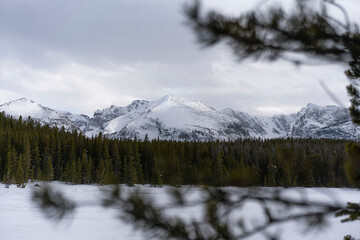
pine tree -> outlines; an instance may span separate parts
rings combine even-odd
[[[15,182],[17,185],[17,187],[25,186],[25,176],[23,166],[24,158],[22,154],[20,154],[19,157],[16,162]]]
[[[31,165],[31,152],[29,139],[27,135],[24,135],[23,144],[23,157],[22,166],[24,170],[24,178],[26,182],[28,181],[30,176],[31,170],[30,171]]]
[[[92,164],[90,160],[88,159],[87,154],[85,149],[84,149],[82,154],[81,163],[82,166],[81,171],[81,182],[84,183],[90,183],[92,178],[91,177],[91,164]]]
[[[4,163],[2,159],[2,158],[0,153],[0,180],[3,180],[4,172],[3,173],[4,169],[3,163],[4,165]]]
[[[267,186],[272,187],[273,187],[277,186],[276,182],[277,166],[275,164],[271,163],[270,164],[267,175]]]
[[[346,148],[347,156],[348,160],[345,165],[345,170],[347,174],[348,179],[351,184],[356,187],[360,187],[360,146],[355,143],[347,143]]]
[[[34,141],[32,149],[32,161],[31,165],[33,169],[34,177],[34,179],[41,180],[41,164],[40,153],[38,143],[37,141]]]
[[[228,174],[228,173],[225,167],[224,167],[222,154],[223,153],[219,152],[217,157],[214,162],[213,160],[212,168],[212,172],[213,184],[217,186],[221,186],[225,184],[227,182]]]
[[[76,173],[76,161],[75,161],[70,162],[72,163],[68,162],[62,175],[62,179],[60,180],[71,183],[75,183]]]
[[[160,170],[158,166],[158,161],[155,157],[154,161],[150,183],[153,186],[162,186],[162,184],[163,184]]]
[[[126,176],[125,183],[129,186],[133,186],[136,182],[137,184],[137,173],[135,164],[135,160],[134,156],[130,155],[126,156],[128,157],[125,157],[124,161],[126,161],[126,172],[128,172],[124,175]]]
[[[14,148],[10,148],[7,152],[6,158],[4,164],[4,171],[3,182],[8,186],[14,182],[14,174],[13,167],[15,163],[16,165],[17,159],[16,152]]]
[[[327,185],[327,187],[332,187],[332,188],[336,187],[336,182],[335,173],[332,171],[330,180]]]
[[[110,174],[109,166],[109,162],[107,159],[103,159],[101,158],[99,162],[99,164],[95,171],[95,178],[97,183],[99,183],[103,184],[107,183],[108,180],[109,182]]]
[[[143,170],[141,162],[141,155],[139,151],[139,147],[137,143],[136,142],[134,146],[133,153],[130,155],[133,157],[134,167],[136,171],[136,183],[140,184],[144,184],[144,177]]]
[[[54,179],[59,180],[63,171],[63,165],[64,163],[62,153],[62,147],[60,139],[60,137],[57,137],[56,140],[56,145],[54,153]]]
[[[142,144],[141,151],[141,164],[143,168],[144,178],[145,182],[150,182],[152,177],[152,171],[154,168],[154,163],[155,165],[153,154],[153,150],[151,146],[150,142],[147,135],[146,135],[144,140]]]
[[[78,158],[76,162],[76,172],[74,182],[77,183],[77,184],[82,183],[82,177],[83,167],[82,162],[80,158]]]
[[[283,170],[283,172],[281,182],[281,186],[284,187],[290,187],[291,185],[292,184],[290,171],[288,166],[284,166],[286,167]]]
[[[116,178],[121,179],[121,172],[122,164],[120,155],[119,150],[117,143],[118,142],[112,141],[110,146],[111,150],[111,155],[110,153],[112,160],[112,164],[114,168],[114,174]]]
[[[54,170],[52,161],[52,157],[50,155],[48,156],[47,156],[45,160],[43,165],[42,180],[47,181],[52,181],[54,178]]]

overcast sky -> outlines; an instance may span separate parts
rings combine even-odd
[[[286,62],[238,62],[226,46],[202,49],[196,42],[196,38],[192,31],[184,25],[185,18],[182,11],[185,0],[76,0],[0,0],[0,104],[22,97],[29,98],[45,106],[61,110],[92,115],[95,110],[105,108],[111,105],[125,106],[135,99],[155,100],[167,94],[172,94],[200,101],[217,109],[231,108],[259,115],[285,114],[296,112],[310,102],[320,105],[334,104],[333,100],[327,95],[319,83],[321,79],[345,106],[349,104],[345,88],[347,81],[343,73],[347,66],[322,64],[298,67]],[[206,9],[217,9],[229,14],[241,13],[256,5],[260,1],[236,0],[207,0],[202,2]],[[340,2],[348,9],[350,17],[360,23],[359,0],[344,0]]]

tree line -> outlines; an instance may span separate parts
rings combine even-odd
[[[17,119],[0,112],[0,180],[7,185],[12,184],[23,186],[30,180],[50,181],[55,180],[80,184],[92,184],[123,183],[131,186],[135,184],[168,185],[205,185],[222,186],[226,185],[239,186],[277,186],[336,187],[349,186],[346,177],[344,166],[346,155],[345,145],[356,147],[356,142],[347,143],[343,140],[319,139],[239,139],[235,141],[189,142],[154,140],[109,139],[100,134],[96,136],[89,138],[76,131],[68,132],[63,128],[59,129],[41,125],[30,118],[26,119]]]

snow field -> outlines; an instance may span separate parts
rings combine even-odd
[[[148,239],[139,231],[135,231],[132,226],[117,219],[118,212],[114,209],[103,209],[99,203],[103,193],[100,186],[92,185],[68,185],[57,182],[52,182],[51,187],[62,192],[69,198],[76,201],[79,206],[74,215],[68,216],[62,222],[55,222],[47,219],[31,200],[31,194],[34,187],[31,183],[25,188],[18,188],[14,185],[7,188],[0,183],[0,239],[9,240],[46,240],[51,239],[56,240],[60,239],[75,240],[83,239],[90,240],[111,240],[122,239],[133,240]],[[345,235],[350,234],[356,237],[360,236],[359,222],[345,223],[340,223],[340,219],[329,215],[327,219],[330,225],[326,227],[321,231],[304,232],[304,225],[294,222],[289,222],[284,224],[272,226],[268,231],[279,233],[282,239],[342,239]],[[345,204],[347,201],[359,202],[360,192],[354,189],[316,188],[309,189],[303,188],[293,188],[284,190],[285,195],[292,198],[305,198],[315,201],[325,201]],[[251,202],[246,204],[241,212],[233,212],[231,217],[245,216],[246,224],[250,227],[263,221],[261,208],[255,203]],[[139,186],[143,194],[152,198],[156,204],[165,205],[172,201],[167,193],[170,187],[157,188],[146,186]],[[166,213],[172,216],[178,216],[190,220],[202,216],[202,206],[194,206],[183,209],[169,209]],[[188,197],[195,200],[199,198],[201,193],[198,187],[187,187],[190,193]],[[229,187],[225,190],[234,192],[243,191],[239,188]],[[258,234],[247,239],[264,239],[264,235]],[[126,192],[131,193],[136,188],[123,187]],[[265,188],[271,191],[276,188]]]

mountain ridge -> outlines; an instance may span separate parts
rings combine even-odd
[[[42,124],[48,124],[55,127],[63,127],[69,131],[77,130],[89,137],[102,133],[111,138],[131,138],[144,139],[146,135],[150,139],[198,141],[223,140],[233,140],[239,138],[279,138],[287,137],[302,138],[306,137],[317,138],[360,139],[360,127],[352,124],[349,112],[346,108],[331,105],[323,107],[310,103],[297,113],[286,115],[262,116],[253,116],[247,113],[230,109],[217,110],[212,107],[200,102],[172,95],[166,95],[154,101],[136,100],[124,107],[112,105],[108,108],[95,111],[92,118],[84,114],[75,114],[68,112],[57,111],[39,104],[29,99],[22,98],[0,105],[0,111],[12,116],[25,118],[30,117]]]

